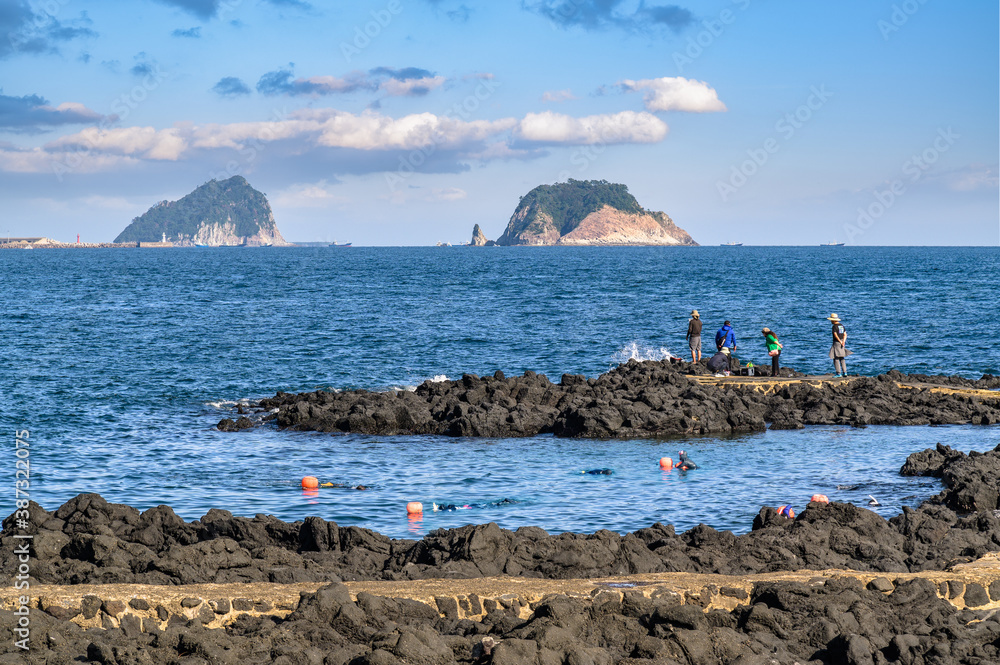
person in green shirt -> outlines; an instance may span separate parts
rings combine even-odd
[[[779,362],[782,346],[775,332],[764,326],[762,331],[767,349],[772,361],[772,369],[771,376],[775,377],[779,376]]]

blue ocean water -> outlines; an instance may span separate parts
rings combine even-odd
[[[864,505],[874,493],[887,517],[939,490],[936,482],[897,476],[906,454],[942,442],[963,450],[988,450],[1000,444],[1000,430],[974,427],[874,428],[859,430],[829,427],[727,438],[701,437],[660,441],[569,441],[545,437],[517,440],[342,436],[261,429],[226,435],[213,427],[235,404],[285,391],[358,388],[406,390],[429,378],[533,370],[557,380],[563,372],[597,375],[629,357],[654,358],[683,353],[687,314],[697,307],[706,323],[706,342],[724,318],[734,322],[743,359],[767,362],[759,330],[766,325],[780,333],[784,363],[807,372],[830,372],[828,315],[836,311],[848,326],[849,370],[871,375],[895,368],[905,372],[1000,375],[1000,345],[995,327],[1000,251],[996,248],[305,248],[0,251],[0,293],[6,308],[0,327],[5,374],[0,420],[5,431],[31,430],[32,497],[50,510],[82,491],[143,509],[165,503],[190,520],[214,507],[249,516],[262,511],[292,521],[312,514],[404,538],[436,528],[491,521],[509,528],[531,524],[553,531],[633,530],[657,521],[746,531],[760,506],[789,502],[801,509],[814,491]],[[517,503],[405,518],[405,502],[468,504],[506,499]],[[655,462],[684,448],[703,467],[696,472],[663,474]],[[303,474],[370,490],[330,488],[308,497],[297,486]],[[597,466],[616,470],[610,477],[579,474]]]

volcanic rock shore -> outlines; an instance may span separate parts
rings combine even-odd
[[[889,579],[895,573],[946,569],[1000,550],[1000,449],[968,455],[940,446],[910,456],[900,473],[941,477],[945,489],[938,495],[890,520],[851,504],[811,504],[795,521],[764,507],[747,535],[737,536],[701,525],[679,535],[661,523],[623,536],[610,532],[552,535],[532,526],[509,532],[491,524],[435,531],[420,540],[393,540],[360,527],[342,527],[315,517],[290,524],[262,514],[250,520],[215,509],[195,522],[185,522],[164,506],[144,511],[108,503],[96,495],[79,495],[51,513],[32,503],[28,529],[18,529],[13,515],[4,520],[0,543],[0,570],[10,578],[16,569],[16,535],[31,535],[32,584],[128,583],[182,585],[215,582],[331,582],[316,592],[305,592],[287,617],[242,615],[225,629],[206,629],[202,618],[127,623],[108,620],[105,629],[81,627],[69,620],[84,611],[100,617],[104,606],[67,607],[54,603],[32,615],[32,652],[22,653],[8,639],[0,649],[0,662],[199,663],[297,663],[350,665],[410,663],[693,663],[1000,663],[1000,583],[966,586],[961,609],[947,603],[940,588],[926,579]],[[586,601],[556,594],[534,605],[527,617],[517,608],[495,605],[476,619],[459,618],[417,602],[360,594],[353,600],[341,579],[407,580],[511,575],[526,578],[578,578],[673,571],[740,574],[828,567],[885,573],[867,584],[846,577],[799,582],[759,582],[731,610],[703,609],[668,595],[649,597],[639,593],[600,593]],[[14,629],[19,617],[0,610],[2,630]]]
[[[533,372],[509,378],[499,371],[490,377],[467,375],[456,381],[425,382],[413,391],[372,392],[361,390],[339,392],[281,393],[258,403],[256,417],[224,418],[217,426],[222,431],[236,431],[273,420],[279,427],[313,431],[376,434],[431,434],[484,437],[527,437],[549,433],[562,437],[637,438],[693,434],[718,434],[763,431],[769,422],[774,429],[796,429],[808,425],[853,425],[1000,424],[1000,396],[985,392],[1000,386],[1000,378],[987,375],[977,382],[962,378],[904,375],[895,370],[876,377],[856,377],[840,380],[811,380],[787,368],[781,377],[714,383],[706,382],[704,366],[657,361],[631,361],[597,378],[564,374],[558,384]]]

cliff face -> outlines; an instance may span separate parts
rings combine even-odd
[[[496,243],[501,245],[697,245],[688,233],[674,224],[667,214],[643,209],[628,191],[626,186],[605,181],[579,181],[571,180],[566,183],[537,187],[524,196],[511,218],[503,235]]]
[[[127,228],[116,238],[115,242],[158,241],[164,235],[176,244],[237,245],[288,245],[277,228],[270,206],[264,194],[256,190],[240,175],[222,181],[211,180],[177,201],[163,201],[150,208],[144,215],[135,218]]]

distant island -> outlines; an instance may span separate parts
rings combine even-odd
[[[254,188],[240,175],[224,180],[211,180],[177,201],[161,201],[130,223],[113,242],[118,243],[159,243],[177,246],[284,246],[292,244],[285,241],[276,225],[271,208],[264,194]]]
[[[580,181],[571,179],[564,183],[538,186],[522,197],[503,234],[495,243],[487,240],[477,224],[474,230],[472,244],[479,246],[493,244],[504,246],[525,245],[698,245],[687,232],[674,224],[667,214],[644,209],[629,192],[627,186],[602,180]]]

